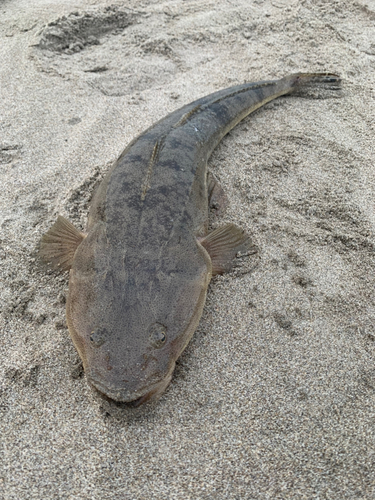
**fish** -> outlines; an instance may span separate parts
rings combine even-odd
[[[182,107],[163,118],[131,141],[106,174],[93,196],[89,211],[86,232],[82,232],[61,215],[41,239],[40,256],[59,270],[69,270],[69,288],[66,307],[67,322],[70,335],[81,359],[88,384],[105,399],[136,407],[159,398],[170,383],[178,359],[191,339],[198,325],[205,303],[208,286],[212,277],[232,270],[240,256],[256,252],[257,248],[249,235],[235,224],[225,224],[209,232],[209,207],[216,204],[216,208],[225,205],[225,195],[219,183],[207,170],[207,162],[212,152],[224,136],[244,118],[273,99],[317,85],[335,89],[339,88],[340,76],[328,73],[296,73],[280,79],[241,84],[210,94]]]

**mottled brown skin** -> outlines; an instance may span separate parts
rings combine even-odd
[[[208,225],[207,161],[211,153],[223,136],[248,114],[273,99],[314,80],[330,84],[338,80],[334,75],[293,75],[280,80],[241,85],[220,91],[198,100],[174,112],[145,131],[128,146],[110,170],[94,196],[89,215],[87,234],[75,252],[70,272],[67,318],[70,333],[82,360],[88,381],[102,393],[113,400],[140,404],[160,394],[168,385],[177,360],[191,338],[198,324],[205,301],[207,288],[212,275],[230,269],[216,255],[232,244],[233,255],[241,246],[246,248],[247,239],[241,232],[237,243],[218,242],[214,250],[204,243]],[[230,236],[239,231],[233,226],[223,229]]]

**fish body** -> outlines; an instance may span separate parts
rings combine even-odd
[[[83,235],[61,216],[42,239],[41,253],[44,258],[63,268],[70,269],[67,320],[70,334],[82,360],[87,379],[100,393],[113,400],[139,405],[160,395],[170,382],[176,361],[190,340],[198,324],[204,306],[208,284],[213,275],[230,270],[237,253],[254,248],[247,234],[231,223],[208,234],[209,191],[221,188],[207,177],[207,161],[214,148],[233,127],[250,113],[275,98],[315,82],[332,86],[338,83],[338,77],[330,74],[295,74],[279,80],[244,84],[223,90],[202,98],[177,110],[152,126],[130,143],[106,175],[93,198],[88,219],[87,231]]]

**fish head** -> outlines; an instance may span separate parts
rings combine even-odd
[[[151,252],[132,252],[127,248],[109,246],[105,231],[105,226],[101,223],[89,233],[77,250],[70,273],[67,315],[70,334],[82,360],[88,382],[106,397],[116,401],[130,403],[135,406],[158,397],[168,385],[172,377],[176,361],[193,335],[201,316],[211,275],[211,263],[207,252],[194,238],[183,248],[178,245],[171,246],[154,258]]]

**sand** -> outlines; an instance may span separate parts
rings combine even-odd
[[[13,0],[0,3],[0,212],[1,310],[0,329],[0,499],[197,499],[375,499],[375,148],[375,0],[206,0],[131,1],[59,0]],[[226,137],[208,162],[231,201],[227,212],[214,225],[235,221],[251,234],[259,248],[259,259],[251,269],[218,277],[211,282],[205,310],[195,336],[180,359],[171,385],[158,402],[130,412],[107,407],[95,398],[85,379],[64,321],[68,277],[46,269],[37,258],[38,242],[60,213],[83,229],[92,191],[109,166],[132,138],[167,113],[205,94],[246,81],[278,78],[297,71],[335,71],[344,78],[342,96],[284,97],[253,114]]]

